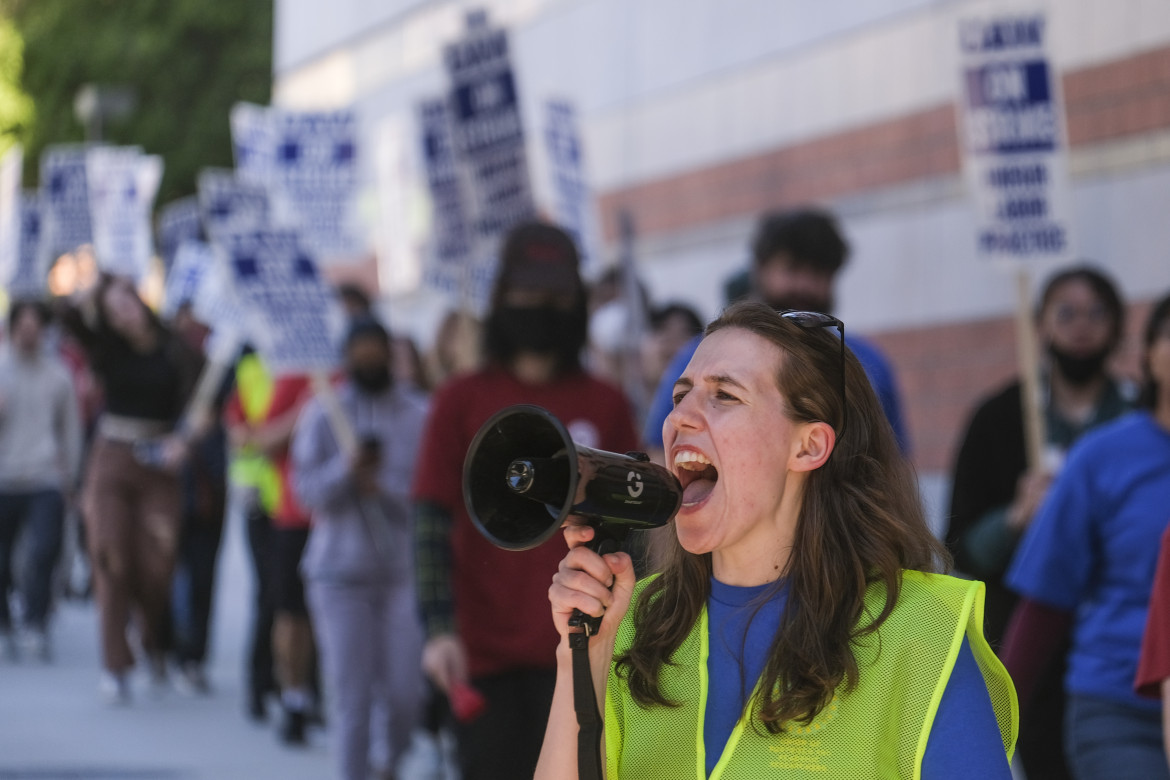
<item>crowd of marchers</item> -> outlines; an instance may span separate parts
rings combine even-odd
[[[724,281],[728,309],[709,325],[685,302],[660,302],[618,267],[587,281],[572,237],[551,223],[517,225],[502,240],[494,286],[482,320],[453,310],[423,350],[407,334],[390,332],[377,293],[349,283],[335,289],[347,321],[333,375],[277,374],[247,345],[224,374],[204,354],[209,331],[184,303],[164,322],[128,279],[107,275],[68,299],[9,301],[0,373],[0,664],[53,663],[53,609],[64,597],[93,600],[98,694],[114,706],[131,706],[143,687],[215,695],[207,664],[219,553],[229,513],[241,520],[254,577],[243,715],[276,722],[277,737],[292,748],[327,734],[338,777],[483,780],[575,776],[578,769],[567,616],[576,608],[604,618],[590,654],[605,731],[598,747],[612,777],[662,770],[756,778],[764,760],[806,771],[809,733],[827,770],[865,774],[879,764],[933,778],[1010,777],[1010,763],[1029,778],[1168,778],[1162,703],[1170,687],[1170,297],[1155,301],[1142,331],[1140,377],[1111,374],[1129,311],[1114,278],[1093,263],[1062,268],[1044,280],[1034,305],[1038,387],[1022,376],[981,400],[958,430],[944,538],[930,536],[913,482],[910,440],[894,367],[878,346],[832,316],[835,283],[851,249],[832,213],[809,207],[763,215],[749,240],[750,266]],[[479,532],[463,500],[464,456],[484,421],[511,404],[537,404],[558,418],[578,445],[615,452],[644,451],[678,478],[682,509],[665,528],[632,534],[623,552],[599,557],[584,545],[591,533],[576,526],[523,553],[499,549]],[[1028,404],[1043,420],[1042,459],[1027,457]],[[897,711],[899,729],[886,732],[882,714]]]

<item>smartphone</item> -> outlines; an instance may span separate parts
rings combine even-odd
[[[362,439],[360,443],[363,459],[373,462],[380,460],[382,452],[382,447],[381,440],[375,436],[367,436]]]

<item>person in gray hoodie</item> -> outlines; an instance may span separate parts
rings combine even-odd
[[[390,338],[378,321],[365,317],[352,323],[345,344],[346,379],[332,399],[318,396],[307,404],[297,424],[291,447],[293,487],[304,506],[311,511],[313,525],[301,565],[328,698],[340,778],[367,778],[370,767],[371,728],[383,727],[389,715],[388,734],[374,736],[374,742],[388,742],[388,777],[406,749],[420,717],[425,688],[421,668],[422,631],[414,589],[410,487],[426,410],[426,399],[413,388],[393,383],[390,371]],[[352,454],[338,443],[346,438],[336,434],[339,412],[359,443]]]
[[[19,653],[8,608],[14,548],[21,532],[28,535],[18,591],[22,608],[27,650],[40,660],[49,660],[50,650],[47,629],[53,572],[60,554],[66,498],[76,487],[82,452],[82,435],[78,406],[68,370],[58,358],[44,349],[44,332],[50,312],[41,301],[21,300],[12,303],[9,313],[9,343],[0,357],[0,641],[4,654],[14,657]]]

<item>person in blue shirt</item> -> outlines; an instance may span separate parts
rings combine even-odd
[[[1065,752],[1077,780],[1167,780],[1168,773],[1160,722],[1161,703],[1140,698],[1133,689],[1161,537],[1170,522],[1170,300],[1168,296],[1155,306],[1145,332],[1143,356],[1144,383],[1139,410],[1087,433],[1073,446],[1066,463],[1027,530],[1007,574],[1007,584],[1022,597],[1010,622],[1003,652],[1003,661],[1015,681],[1024,707],[1049,656],[1071,628],[1072,642],[1065,682],[1066,697]]]
[[[992,648],[1000,649],[1017,598],[1003,580],[1019,542],[1072,444],[1085,432],[1130,412],[1137,395],[1136,383],[1111,376],[1109,363],[1125,335],[1125,305],[1116,285],[1104,270],[1081,264],[1057,269],[1043,284],[1033,313],[1038,343],[1043,353],[1039,386],[1044,424],[1044,455],[1040,463],[1030,464],[1026,455],[1022,381],[1017,376],[982,400],[972,413],[955,458],[946,539],[957,569],[987,585],[984,632]],[[1017,754],[1023,769],[1048,780],[1072,780],[1063,749],[1065,648],[1060,649],[1038,682],[1027,722],[1022,725]]]
[[[752,244],[752,258],[747,295],[767,304],[776,310],[801,310],[830,314],[833,308],[833,289],[836,275],[847,261],[850,250],[833,216],[824,210],[807,207],[789,211],[768,213],[761,217]],[[900,396],[892,367],[883,353],[870,342],[850,333],[847,343],[864,368],[903,454],[909,454],[909,443],[904,424]],[[662,427],[673,406],[671,399],[675,382],[690,361],[702,337],[697,336],[680,350],[664,371],[650,404],[643,428],[643,444],[653,456],[662,451]],[[743,293],[741,286],[728,285],[730,298]]]

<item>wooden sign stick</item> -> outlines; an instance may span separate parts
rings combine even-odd
[[[1028,470],[1036,471],[1044,467],[1044,453],[1046,438],[1045,422],[1040,384],[1040,369],[1037,351],[1037,340],[1035,324],[1031,309],[1031,298],[1029,272],[1021,266],[1017,271],[1017,286],[1018,296],[1016,316],[1017,334],[1017,351],[1021,383],[1021,397]]]

